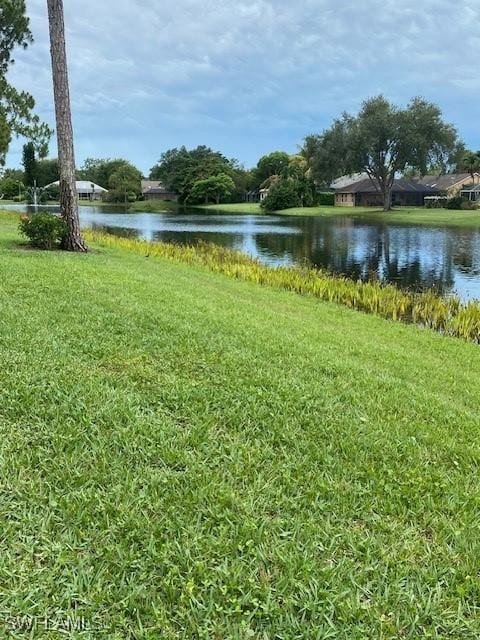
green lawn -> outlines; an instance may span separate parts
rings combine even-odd
[[[15,216],[0,215],[0,523],[0,637],[35,637],[25,631],[11,632],[12,616],[29,615],[59,619],[75,613],[96,627],[79,637],[125,639],[321,639],[478,638],[480,633],[479,518],[480,418],[480,347],[298,295],[220,276],[204,269],[99,246],[86,255],[34,251],[18,246]]]
[[[366,217],[393,222],[404,223],[480,227],[480,211],[459,211],[443,209],[426,209],[422,207],[412,208],[399,208],[387,213],[371,207],[345,207],[319,206],[317,207],[310,207],[286,209],[275,213],[278,215],[324,216],[339,215],[345,215],[359,217]],[[229,204],[201,206],[199,208],[216,212],[262,214],[264,212],[257,203],[236,203]]]

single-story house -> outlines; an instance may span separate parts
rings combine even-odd
[[[368,177],[335,189],[335,205],[344,207],[367,206],[383,206],[383,199],[377,184]],[[423,206],[425,196],[439,195],[439,189],[421,184],[416,179],[408,179],[402,178],[394,180],[392,191],[392,206]]]
[[[456,174],[432,175],[428,175],[414,179],[420,184],[437,189],[441,193],[449,197],[458,196],[461,190],[472,185],[472,176],[468,173],[458,173]],[[480,174],[475,173],[473,177],[473,183],[480,183]]]
[[[178,201],[178,194],[172,191],[167,190],[161,181],[143,180],[141,182],[141,187],[142,195],[144,200]]]
[[[106,194],[108,190],[90,181],[81,180],[76,182],[76,189],[79,200],[88,200],[92,201],[101,200],[104,194]],[[44,188],[47,189],[54,186],[59,188],[59,181],[55,181]]]
[[[270,189],[268,188],[263,188],[259,190],[259,198],[260,202],[263,202],[265,200],[269,193]]]

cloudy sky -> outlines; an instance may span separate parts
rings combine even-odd
[[[242,0],[178,0],[160,3],[156,0],[65,0],[72,101],[78,165],[87,157],[128,157],[147,173],[163,151],[174,146],[206,144],[250,166],[265,152],[278,149],[293,152],[306,134],[323,130],[342,110],[356,111],[364,98],[381,93],[397,103],[402,103],[419,94],[441,105],[447,120],[454,123],[469,146],[480,149],[480,134],[477,114],[480,97],[480,0]],[[53,109],[45,0],[26,0],[36,43],[24,52],[19,52],[10,77],[17,87],[28,89],[36,97],[38,114],[53,126]],[[21,142],[13,144],[8,165],[19,164]],[[51,156],[56,154],[52,141]]]

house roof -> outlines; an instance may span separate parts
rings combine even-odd
[[[148,193],[156,192],[157,193],[162,192],[166,192],[168,191],[165,187],[161,181],[155,180],[141,180],[141,189],[143,194]]]
[[[393,192],[411,192],[429,194],[435,194],[439,192],[439,189],[426,185],[421,184],[415,180],[402,178],[394,180],[393,187]],[[335,189],[339,193],[378,193],[379,189],[377,184],[369,178],[366,178],[344,187]]]
[[[83,180],[79,181],[76,181],[76,192],[85,192],[89,193],[96,192],[106,192],[106,189],[90,181]],[[53,186],[59,186],[60,182],[56,181],[49,184],[44,188],[47,188]]]
[[[368,178],[368,174],[364,172],[362,173],[356,173],[349,175],[345,175],[340,177],[336,179],[330,184],[330,188],[337,190],[338,189],[343,189],[343,188]]]
[[[153,187],[142,191],[143,194],[175,194],[175,192],[171,191],[169,191],[162,186],[160,187]]]
[[[435,187],[441,191],[445,191],[468,180],[472,180],[470,174],[466,173],[459,173],[457,174],[433,175],[427,175],[416,179],[417,182],[426,186]]]

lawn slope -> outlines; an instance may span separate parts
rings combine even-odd
[[[301,296],[215,275],[203,269],[135,255],[123,250],[94,248],[87,256],[19,249],[14,217],[0,216],[0,538],[0,627],[14,616],[84,617],[91,630],[79,637],[154,639],[200,638],[317,639],[476,638],[480,634],[478,557],[480,430],[480,347]]]

